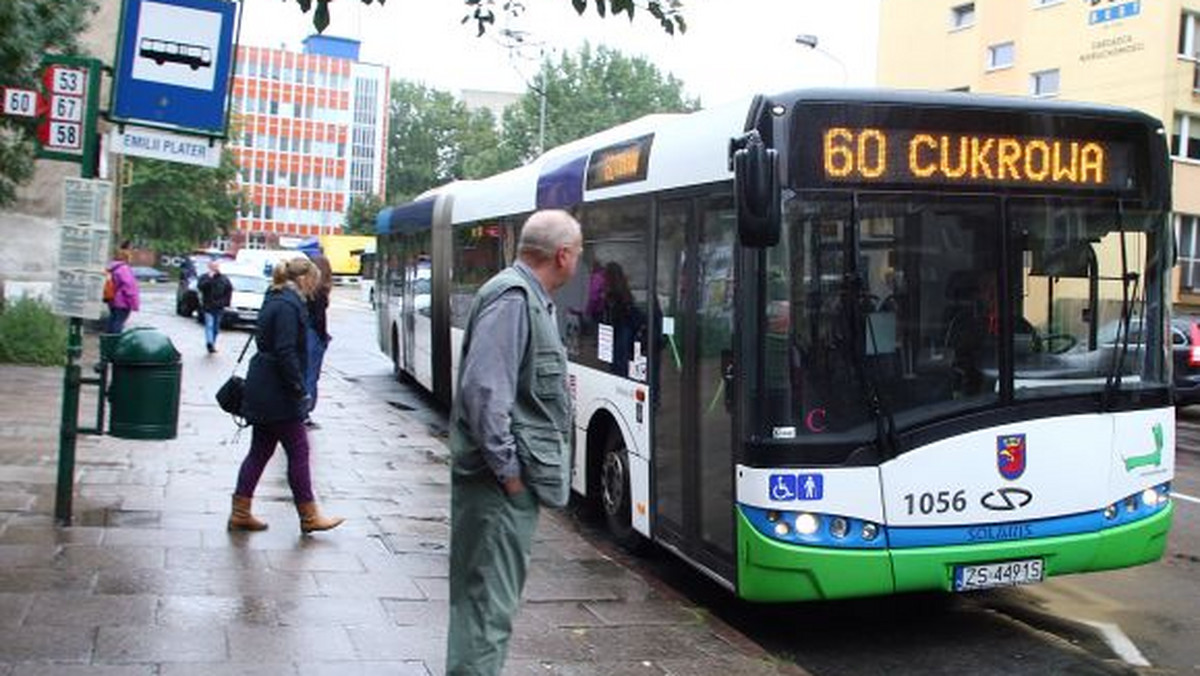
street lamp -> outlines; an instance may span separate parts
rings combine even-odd
[[[843,61],[839,58],[825,49],[819,46],[819,37],[813,34],[800,34],[795,37],[795,43],[808,48],[821,54],[832,61],[840,68],[842,85],[846,85],[848,80],[848,71]]]

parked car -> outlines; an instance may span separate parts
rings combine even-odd
[[[167,282],[170,278],[167,273],[152,267],[144,266],[131,266],[131,270],[135,278],[140,282],[155,284]]]
[[[222,252],[197,252],[185,257],[181,266],[176,295],[176,311],[178,315],[186,317],[198,314],[200,302],[197,284],[199,276],[206,273],[209,261],[216,259],[222,261],[233,260],[228,255]]]
[[[1200,318],[1185,316],[1174,316],[1172,320],[1172,348],[1174,373],[1175,403],[1177,407],[1200,403]]]
[[[270,285],[270,280],[258,273],[257,269],[238,268],[233,265],[221,265],[222,274],[229,278],[233,288],[231,303],[222,317],[222,325],[226,327],[255,325],[267,291]]]
[[[1173,368],[1174,399],[1176,406],[1200,404],[1200,318],[1183,315],[1176,315],[1171,318],[1171,345]],[[1130,322],[1128,342],[1129,359],[1135,359],[1143,344],[1141,319],[1135,316]],[[1102,346],[1111,346],[1118,342],[1119,321],[1113,321],[1101,327],[1098,333],[1098,343]],[[1099,354],[1105,365],[1112,359],[1109,352],[1102,350]]]

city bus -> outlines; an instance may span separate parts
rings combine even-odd
[[[537,208],[567,208],[582,222],[585,244],[578,275],[555,295],[556,315],[570,359],[568,383],[574,406],[573,498],[597,507],[614,539],[627,546],[655,542],[744,599],[760,602],[835,599],[929,590],[960,592],[1039,582],[1054,576],[1133,566],[1161,558],[1171,522],[1175,440],[1168,293],[1172,257],[1167,140],[1160,122],[1132,109],[974,94],[838,90],[796,90],[689,114],[648,116],[553,149],[521,168],[480,180],[449,183],[381,213],[377,281],[379,342],[399,373],[449,405],[469,306],[478,286],[513,260],[521,222]]]

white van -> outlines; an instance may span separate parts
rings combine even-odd
[[[306,255],[302,252],[297,250],[259,249],[240,249],[236,255],[236,263],[241,268],[252,268],[260,270],[265,277],[270,278],[274,267],[277,263]]]

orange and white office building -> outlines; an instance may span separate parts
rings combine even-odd
[[[390,90],[387,67],[358,61],[359,42],[348,39],[315,35],[305,39],[303,52],[250,46],[238,47],[232,95],[233,130],[231,147],[241,168],[239,181],[251,204],[238,217],[231,248],[269,248],[277,246],[280,237],[304,237],[341,233],[349,203],[355,196],[369,194],[384,197],[386,170],[387,109]]]
[[[1115,104],[1140,110],[1162,120],[1171,143],[1174,221],[1179,244],[1179,259],[1173,301],[1182,309],[1200,308],[1200,0],[885,0],[881,5],[877,77],[880,86],[1054,98]]]

